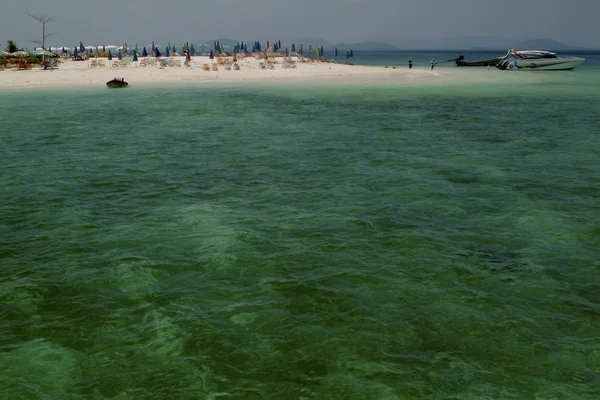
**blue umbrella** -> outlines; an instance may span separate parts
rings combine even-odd
[[[320,56],[323,56],[324,52],[324,48],[322,45],[320,48]]]
[[[155,57],[157,58],[161,57],[161,53],[160,53],[158,48],[156,46],[155,51]]]
[[[108,60],[111,61],[112,59],[112,54],[109,48],[108,55]]]
[[[62,53],[65,53],[65,49],[63,45],[62,49]]]
[[[104,44],[103,47],[103,52],[106,52],[106,48]]]
[[[339,49],[335,48],[335,51],[334,54],[336,58],[338,55],[338,50]]]
[[[173,53],[176,53],[176,49],[175,45],[173,45],[172,50]]]
[[[136,62],[138,61],[137,52],[134,52],[133,55],[133,59],[131,59],[135,62]]]
[[[147,57],[147,51],[145,47],[143,47],[143,57]]]
[[[353,49],[350,49],[350,57],[353,57]]]
[[[169,48],[170,47],[166,46],[166,57],[169,57],[170,55]]]
[[[209,57],[209,59],[212,59],[210,60],[214,59],[214,54],[212,49],[211,49]]]
[[[191,56],[195,56],[195,49],[193,45],[193,43],[190,47],[190,48],[189,52]]]
[[[248,53],[247,43],[246,45],[245,43],[244,48],[245,53]]]
[[[295,44],[292,44],[291,50],[292,52],[296,52],[296,49]]]
[[[121,49],[118,49],[118,59],[121,60],[122,60],[122,53]]]
[[[215,40],[214,45],[214,50],[217,50],[217,43]]]
[[[74,57],[77,57],[78,55],[78,49],[76,46],[74,49]]]

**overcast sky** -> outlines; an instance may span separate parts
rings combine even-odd
[[[1,0],[0,5],[0,40],[3,48],[7,39],[14,39],[22,47],[34,47],[30,41],[41,39],[42,25],[24,13],[45,14],[57,17],[58,21],[47,25],[47,32],[58,34],[47,39],[47,46],[73,46],[81,40],[87,45],[134,43],[146,44],[152,41],[180,43],[187,41],[197,43],[223,37],[246,41],[273,39],[287,41],[310,37],[319,37],[333,43],[374,40],[392,43],[407,44],[458,36],[494,36],[522,40],[527,39],[550,38],[575,46],[600,47],[600,0],[294,0],[51,0]]]

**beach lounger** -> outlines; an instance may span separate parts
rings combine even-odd
[[[210,67],[209,64],[203,64],[203,69],[206,71],[210,71]]]
[[[90,63],[89,67],[91,68],[95,68],[97,65],[97,60],[91,60]]]
[[[145,67],[146,67],[147,63],[146,64],[146,60],[142,59],[141,61],[140,59],[140,66]]]
[[[161,59],[160,62],[159,68],[163,68],[168,66],[168,64],[167,60],[163,59]]]
[[[267,68],[273,70],[275,69],[275,66],[273,62],[268,62],[267,64]]]
[[[49,61],[45,63],[43,69],[46,70],[50,70],[57,69],[58,67],[58,65],[53,61]]]
[[[168,62],[168,66],[171,67],[175,67],[175,63],[173,59],[169,59]]]
[[[127,61],[123,60],[119,61],[119,66],[122,67],[127,67],[128,65]]]
[[[120,67],[119,66],[119,62],[118,61],[114,61],[111,63],[111,67],[116,68]]]
[[[259,65],[259,69],[264,70],[266,70],[266,66],[264,62],[260,62]]]
[[[175,66],[178,67],[182,67],[182,63],[181,60],[175,60],[174,63]]]
[[[97,65],[99,67],[106,67],[106,64],[104,60],[98,60]]]
[[[218,67],[217,64],[212,64],[212,70],[214,71],[218,71]]]
[[[238,63],[234,63],[233,65],[233,69],[239,71],[240,69],[240,67]]]

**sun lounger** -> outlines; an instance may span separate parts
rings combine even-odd
[[[98,60],[97,65],[99,67],[106,67],[106,64],[104,60]]]
[[[182,63],[181,60],[175,60],[174,63],[176,67],[182,67]]]
[[[171,67],[175,67],[175,63],[173,59],[169,59],[168,62],[168,66]]]
[[[90,68],[95,68],[97,65],[97,60],[91,60],[90,63]]]
[[[57,69],[58,67],[58,65],[53,61],[49,61],[45,63],[43,69],[46,70],[50,70]]]
[[[212,70],[214,71],[218,71],[218,67],[217,64],[212,64]]]
[[[146,67],[147,63],[146,64],[146,60],[142,59],[141,61],[140,59],[140,66],[145,67]]]
[[[264,70],[266,70],[266,66],[264,62],[260,62],[259,65],[259,69]]]
[[[122,61],[119,61],[119,66],[122,67],[126,67],[128,66],[128,62],[124,60],[120,60]]]
[[[209,64],[203,64],[203,69],[206,71],[210,71],[210,67]]]
[[[163,68],[168,66],[168,64],[167,60],[163,59],[160,60],[160,66],[158,67]]]
[[[267,68],[273,70],[275,69],[275,66],[273,62],[268,62],[267,64]]]
[[[239,71],[240,69],[240,67],[238,63],[234,63],[233,65],[233,69]]]
[[[117,61],[112,61],[111,66],[111,67],[116,68],[120,67],[119,66],[119,62]]]

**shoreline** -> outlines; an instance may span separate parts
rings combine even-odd
[[[225,65],[218,65],[218,71],[202,69],[206,63],[210,66],[214,62],[207,57],[198,56],[193,58],[190,67],[183,66],[185,57],[171,57],[175,62],[179,61],[182,66],[174,66],[160,67],[156,65],[142,66],[133,62],[126,67],[91,67],[93,59],[85,61],[63,61],[56,70],[44,70],[40,68],[27,70],[7,69],[0,72],[0,89],[29,89],[83,87],[101,86],[114,77],[123,77],[132,86],[163,86],[185,84],[226,83],[256,83],[279,82],[302,83],[327,81],[351,84],[367,81],[390,82],[407,82],[436,80],[449,74],[422,68],[386,68],[379,66],[349,65],[324,62],[296,62],[296,68],[283,68],[283,57],[274,58],[274,69],[259,69],[262,59],[248,58],[239,61],[240,70],[225,70]],[[108,59],[98,58],[108,64]]]

